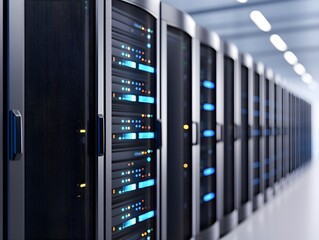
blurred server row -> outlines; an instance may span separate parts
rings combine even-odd
[[[249,54],[241,54],[235,45],[223,42],[216,34],[198,26],[190,16],[156,0],[143,0],[83,1],[14,0],[0,2],[0,17],[9,23],[0,27],[1,99],[3,103],[0,114],[1,153],[0,170],[0,239],[103,239],[152,240],[216,239],[226,234],[283,189],[288,183],[291,175],[311,160],[311,105],[290,92],[281,82],[280,76],[260,63],[256,63]]]

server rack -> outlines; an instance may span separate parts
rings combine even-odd
[[[224,102],[224,127],[223,131],[224,141],[224,158],[220,161],[223,161],[222,165],[219,171],[222,171],[223,175],[222,180],[219,184],[223,190],[221,197],[222,201],[220,205],[222,219],[220,223],[220,234],[223,236],[234,228],[238,223],[238,186],[237,188],[240,156],[240,143],[239,132],[240,116],[236,111],[240,111],[238,103],[240,95],[239,70],[238,58],[239,58],[238,50],[235,45],[225,43],[223,50],[224,56],[222,69],[224,69],[224,90],[223,94]]]
[[[274,171],[274,112],[274,74],[272,69],[266,69],[264,87],[263,93],[264,95],[264,108],[263,112],[264,112],[263,118],[264,124],[263,132],[264,138],[264,177],[263,182],[264,180],[265,198],[265,202],[269,201],[273,195]]]
[[[307,135],[307,141],[308,145],[307,152],[307,162],[310,162],[312,158],[312,126],[312,109],[311,104],[307,103]]]
[[[296,162],[296,168],[300,169],[301,165],[301,144],[302,146],[301,139],[301,135],[300,128],[301,130],[300,112],[301,109],[300,108],[301,100],[298,96],[296,99],[296,116],[295,114],[296,122],[296,136],[297,140],[296,147],[296,157],[297,155]]]
[[[290,152],[289,165],[289,174],[291,175],[294,169],[295,157],[295,146],[294,141],[295,143],[294,122],[294,97],[290,92],[289,95],[289,134],[289,148]]]
[[[249,112],[253,110],[253,83],[254,79],[253,68],[253,60],[251,55],[245,54],[241,54],[240,59],[241,76],[240,81],[240,111],[237,111],[237,114],[239,114],[241,119],[240,131],[241,145],[241,153],[238,188],[239,190],[239,222],[240,222],[247,218],[252,212],[253,188],[252,184],[253,178],[253,136],[251,135],[251,131],[253,124],[253,115]]]
[[[109,193],[112,197],[112,223],[108,226],[106,231],[112,231],[111,239],[160,239],[159,209],[160,185],[159,177],[160,133],[159,122],[160,116],[159,83],[159,38],[160,34],[159,21],[160,6],[159,1],[125,1],[115,0],[112,4],[112,84],[111,88],[112,106],[112,116],[111,125],[106,125],[112,129],[112,141],[111,145],[112,159],[111,171],[112,181],[112,189]]]
[[[289,140],[290,142],[289,135],[289,118],[290,114],[289,97],[289,92],[286,90],[288,89],[283,89],[283,157],[284,173],[285,182],[287,182],[287,178],[289,173],[289,164],[290,154],[290,150],[289,145],[290,147]]]
[[[300,111],[301,127],[301,131],[300,129],[301,137],[301,150],[302,162],[302,166],[305,167],[306,163],[306,155],[305,150],[306,146],[305,145],[307,141],[306,140],[305,134],[306,134],[305,120],[306,110],[305,102],[302,98],[301,101]]]
[[[198,129],[199,116],[200,116],[198,105],[199,99],[199,81],[197,73],[193,65],[196,54],[195,49],[196,24],[190,16],[164,3],[161,4],[162,62],[162,125],[163,138],[162,159],[162,233],[161,239],[189,239],[193,237],[196,231],[195,221],[193,221],[195,214],[195,205],[198,201],[192,193],[195,182],[192,174],[199,170],[194,163],[199,160]]]
[[[274,107],[275,105],[274,118],[275,134],[274,139],[275,143],[274,144],[274,154],[275,158],[274,167],[275,171],[274,182],[274,187],[275,193],[279,193],[281,186],[281,182],[283,175],[283,90],[280,84],[281,79],[279,75],[275,75],[275,80],[276,82],[274,87],[275,93],[274,98],[275,96]]]
[[[264,173],[264,161],[263,157],[264,147],[264,138],[262,135],[262,129],[264,125],[263,116],[264,115],[263,108],[264,102],[263,97],[264,69],[264,65],[261,63],[254,63],[254,76],[252,89],[253,89],[252,95],[253,103],[253,109],[249,112],[252,116],[253,120],[252,132],[253,140],[253,178],[252,182],[253,190],[253,209],[255,210],[259,208],[263,205],[264,201],[264,183],[263,179]]]
[[[201,27],[197,26],[197,42],[196,51],[198,54],[195,64],[199,63],[199,70],[197,73],[200,79],[200,101],[197,107],[200,111],[200,135],[199,139],[200,151],[200,161],[192,163],[197,165],[197,172],[193,174],[195,183],[194,194],[197,200],[195,212],[196,230],[196,239],[219,239],[219,217],[217,212],[219,203],[218,174],[219,174],[217,159],[220,159],[222,139],[221,138],[221,127],[220,120],[217,124],[217,113],[221,107],[222,102],[218,102],[217,96],[217,92],[221,91],[220,64],[221,59],[220,42],[218,35]]]
[[[8,239],[70,239],[74,238],[93,239],[101,239],[104,235],[101,221],[104,217],[103,181],[104,177],[103,133],[98,130],[103,129],[104,99],[95,89],[104,89],[104,44],[102,36],[104,36],[104,7],[109,10],[103,1],[75,1],[69,2],[18,0],[6,1],[6,36],[8,44],[6,51],[7,66],[6,81],[5,117],[8,127],[5,133],[8,146],[5,157],[6,166],[7,198],[11,200],[6,203],[6,223],[5,234]],[[102,196],[96,193],[102,191]],[[101,26],[102,31],[96,30]]]
[[[299,158],[298,149],[298,144],[299,140],[298,135],[298,97],[296,96],[294,96],[294,113],[293,117],[294,125],[294,155],[295,153],[294,162],[294,173],[295,171],[294,177],[296,177],[296,173],[298,169]]]

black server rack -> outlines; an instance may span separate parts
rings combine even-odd
[[[223,94],[224,104],[224,126],[223,130],[224,142],[224,156],[221,170],[223,175],[221,184],[222,194],[222,201],[219,207],[221,208],[222,214],[221,213],[220,232],[221,236],[223,236],[234,228],[238,223],[238,189],[237,185],[238,181],[238,168],[240,156],[240,152],[235,152],[235,146],[238,146],[238,142],[240,145],[239,132],[239,126],[235,124],[235,120],[238,121],[238,115],[235,115],[236,108],[235,106],[238,102],[236,90],[237,91],[241,90],[239,88],[235,89],[235,88],[239,81],[238,50],[235,45],[224,43],[224,50],[223,68],[224,72],[224,90]]]
[[[197,46],[199,69],[198,73],[200,83],[199,90],[199,97],[198,108],[200,108],[200,136],[199,140],[200,150],[200,161],[197,162],[197,171],[193,175],[196,186],[193,193],[197,200],[195,209],[196,233],[196,239],[219,239],[219,233],[218,198],[218,167],[217,160],[221,150],[220,146],[222,141],[221,134],[221,124],[217,124],[217,112],[221,106],[217,103],[217,92],[220,91],[220,59],[221,55],[220,50],[220,40],[218,35],[203,28],[197,26]]]
[[[103,9],[110,10],[109,5],[101,1],[52,1],[16,0],[6,2],[6,57],[7,61],[6,72],[6,112],[7,126],[6,139],[8,147],[5,153],[6,163],[7,199],[11,199],[6,204],[6,222],[5,235],[10,239],[96,239],[103,233],[101,221],[104,210],[100,205],[104,203],[103,196],[96,193],[104,187],[99,185],[99,179],[104,179],[103,168],[100,164],[104,162],[104,151],[98,151],[97,146],[103,146],[103,138],[98,137],[103,127],[103,100],[96,89],[103,88],[104,75],[97,75],[104,70],[103,62],[97,61],[104,58],[103,26],[101,31],[97,31],[97,26],[104,25],[104,11],[98,11]]]
[[[252,95],[253,91],[252,87],[253,87],[254,76],[253,71],[253,60],[251,55],[245,54],[241,54],[240,65],[241,70],[240,71],[240,110],[236,113],[240,115],[241,121],[240,127],[241,149],[240,154],[239,182],[239,187],[238,185],[239,193],[239,207],[238,211],[239,217],[239,222],[241,222],[245,219],[251,215],[253,206],[252,202],[253,198],[253,188],[252,184],[253,176],[253,136],[251,135],[251,131],[253,123],[253,115],[249,112],[253,110],[253,99]]]
[[[288,89],[283,89],[283,171],[284,169],[283,174],[285,178],[285,182],[286,181],[289,173],[289,165],[290,153],[289,146],[290,148],[289,140],[290,142],[289,135],[289,119],[290,113],[289,98],[289,94],[287,90]]]
[[[301,150],[300,148],[301,154],[300,152],[301,158],[301,166],[304,167],[306,162],[306,154],[305,149],[307,145],[306,145],[307,143],[305,135],[306,135],[305,119],[306,113],[306,105],[304,100],[300,99],[300,137],[301,137],[300,141],[301,147],[300,145]]]
[[[292,168],[293,173],[295,173],[297,165],[297,132],[296,113],[297,108],[296,105],[297,100],[295,95],[292,95],[292,135],[293,141],[292,146],[293,144],[292,151],[293,151]]]
[[[253,140],[253,148],[252,159],[253,177],[252,181],[253,191],[253,209],[255,210],[259,208],[263,205],[264,201],[264,184],[263,179],[264,173],[263,154],[263,138],[262,134],[263,118],[262,119],[263,111],[262,113],[263,105],[263,95],[264,71],[264,67],[262,63],[254,63],[254,75],[252,87],[252,103],[253,101],[252,111],[250,111],[253,121],[251,133]]]
[[[293,174],[292,173],[294,170],[295,164],[294,166],[295,160],[295,135],[294,116],[294,108],[295,106],[294,97],[290,92],[289,95],[289,148],[290,152],[289,165],[289,174]]]
[[[311,161],[312,157],[312,108],[310,104],[308,102],[306,105],[307,112],[306,116],[307,116],[306,126],[307,130],[307,153],[306,160],[308,164]]]
[[[281,86],[279,84],[280,78],[277,74],[276,79],[276,83],[274,88],[275,92],[275,100],[274,107],[275,105],[274,120],[275,131],[274,134],[275,134],[274,139],[275,143],[274,144],[274,157],[275,155],[274,164],[274,181],[275,187],[274,187],[276,194],[280,191],[281,186],[280,186],[283,175],[283,90]]]
[[[296,99],[296,116],[295,114],[296,122],[296,140],[297,138],[296,147],[296,168],[298,168],[298,170],[301,166],[301,144],[302,146],[301,139],[301,121],[300,110],[301,100],[298,96]]]
[[[198,91],[192,91],[194,80],[195,78],[199,82],[194,66],[193,58],[195,57],[194,38],[196,34],[196,25],[193,19],[189,15],[163,3],[161,5],[161,16],[162,24],[161,26],[162,40],[162,128],[163,135],[162,162],[162,238],[160,239],[190,239],[194,236],[195,232],[194,210],[196,201],[193,195],[193,174],[195,171],[195,166],[193,162],[199,161],[198,126],[199,108],[192,105],[192,101],[199,101]]]
[[[111,227],[112,239],[159,239],[159,223],[158,218],[159,210],[159,179],[158,175],[159,157],[158,153],[160,132],[158,127],[158,84],[159,60],[158,55],[159,37],[159,1],[154,1],[144,5],[137,1],[124,1],[114,0],[112,4],[112,148],[112,188],[111,192],[112,198],[112,222]]]
[[[263,132],[264,140],[264,177],[263,182],[264,180],[264,186],[265,202],[269,201],[272,198],[273,194],[274,167],[274,134],[273,136],[274,128],[274,97],[274,72],[270,69],[266,69],[264,87],[264,116],[263,114],[264,126]]]
[[[310,104],[308,102],[307,104],[307,124],[306,122],[307,128],[307,159],[306,157],[308,164],[311,161],[312,157],[312,108]]]

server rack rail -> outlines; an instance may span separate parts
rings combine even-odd
[[[247,54],[240,54],[240,61],[241,74],[239,90],[240,88],[240,110],[237,110],[236,114],[240,115],[241,121],[240,131],[241,145],[241,154],[238,186],[239,192],[239,222],[241,222],[252,214],[253,204],[253,187],[252,183],[253,179],[253,136],[251,130],[253,126],[253,117],[254,117],[252,113],[253,109],[253,83],[254,79],[253,66],[253,59],[251,55]]]
[[[251,113],[253,117],[253,125],[252,129],[253,141],[253,178],[252,183],[253,189],[253,210],[256,210],[261,207],[264,203],[264,180],[263,182],[264,174],[264,161],[263,157],[264,151],[264,144],[263,129],[264,123],[263,118],[264,114],[263,109],[264,105],[263,94],[264,73],[265,75],[264,66],[261,62],[257,62],[259,63],[254,63],[254,76],[252,89],[253,89],[252,95],[253,101],[253,109]]]
[[[174,8],[167,4],[161,2],[161,23],[162,81],[162,90],[161,94],[162,98],[162,140],[163,144],[162,153],[162,206],[162,234],[161,239],[189,239],[193,238],[196,232],[195,211],[198,201],[192,193],[195,186],[194,173],[198,171],[198,167],[195,163],[199,161],[198,126],[200,113],[198,108],[199,96],[199,80],[197,70],[193,65],[199,66],[196,62],[196,44],[195,40],[196,34],[196,25],[194,20],[187,14]]]
[[[200,102],[197,102],[197,107],[200,111],[199,127],[200,131],[199,143],[200,147],[200,157],[198,162],[195,162],[197,171],[193,174],[194,178],[194,195],[196,200],[195,217],[196,239],[219,239],[219,221],[220,217],[217,212],[219,203],[218,175],[219,177],[218,163],[217,159],[221,159],[222,149],[221,126],[222,122],[217,120],[220,109],[222,105],[223,101],[219,102],[217,97],[218,91],[221,91],[222,83],[220,76],[221,46],[221,42],[219,36],[215,33],[209,31],[197,25],[196,38],[196,46],[197,58],[195,63],[199,70],[197,73],[200,81],[199,92]]]
[[[239,133],[240,117],[237,111],[240,111],[238,103],[240,95],[239,80],[239,55],[237,47],[230,43],[224,43],[223,48],[223,52],[224,56],[222,68],[224,71],[223,75],[224,83],[223,93],[224,105],[224,126],[223,130],[224,142],[224,155],[219,170],[223,175],[218,184],[223,191],[221,193],[221,198],[222,200],[219,206],[221,212],[220,231],[220,235],[222,236],[231,231],[238,223],[238,186],[237,188],[240,156],[240,142]]]
[[[264,180],[265,193],[264,191],[265,197],[265,202],[269,201],[273,197],[274,191],[273,187],[274,181],[274,103],[274,78],[275,76],[273,70],[268,67],[265,71],[265,80],[263,86],[264,86],[263,93],[264,95],[263,100],[264,104],[263,105],[263,111],[264,115],[263,116],[264,126],[263,130],[264,148],[263,156],[264,160],[264,177],[263,182]]]

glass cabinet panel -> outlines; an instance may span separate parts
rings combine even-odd
[[[95,127],[96,118],[95,71],[95,1],[91,0],[82,1],[74,0],[55,1],[43,0],[25,0],[25,232],[25,239],[93,239],[95,235],[95,201],[96,189],[95,178],[96,174]]]

